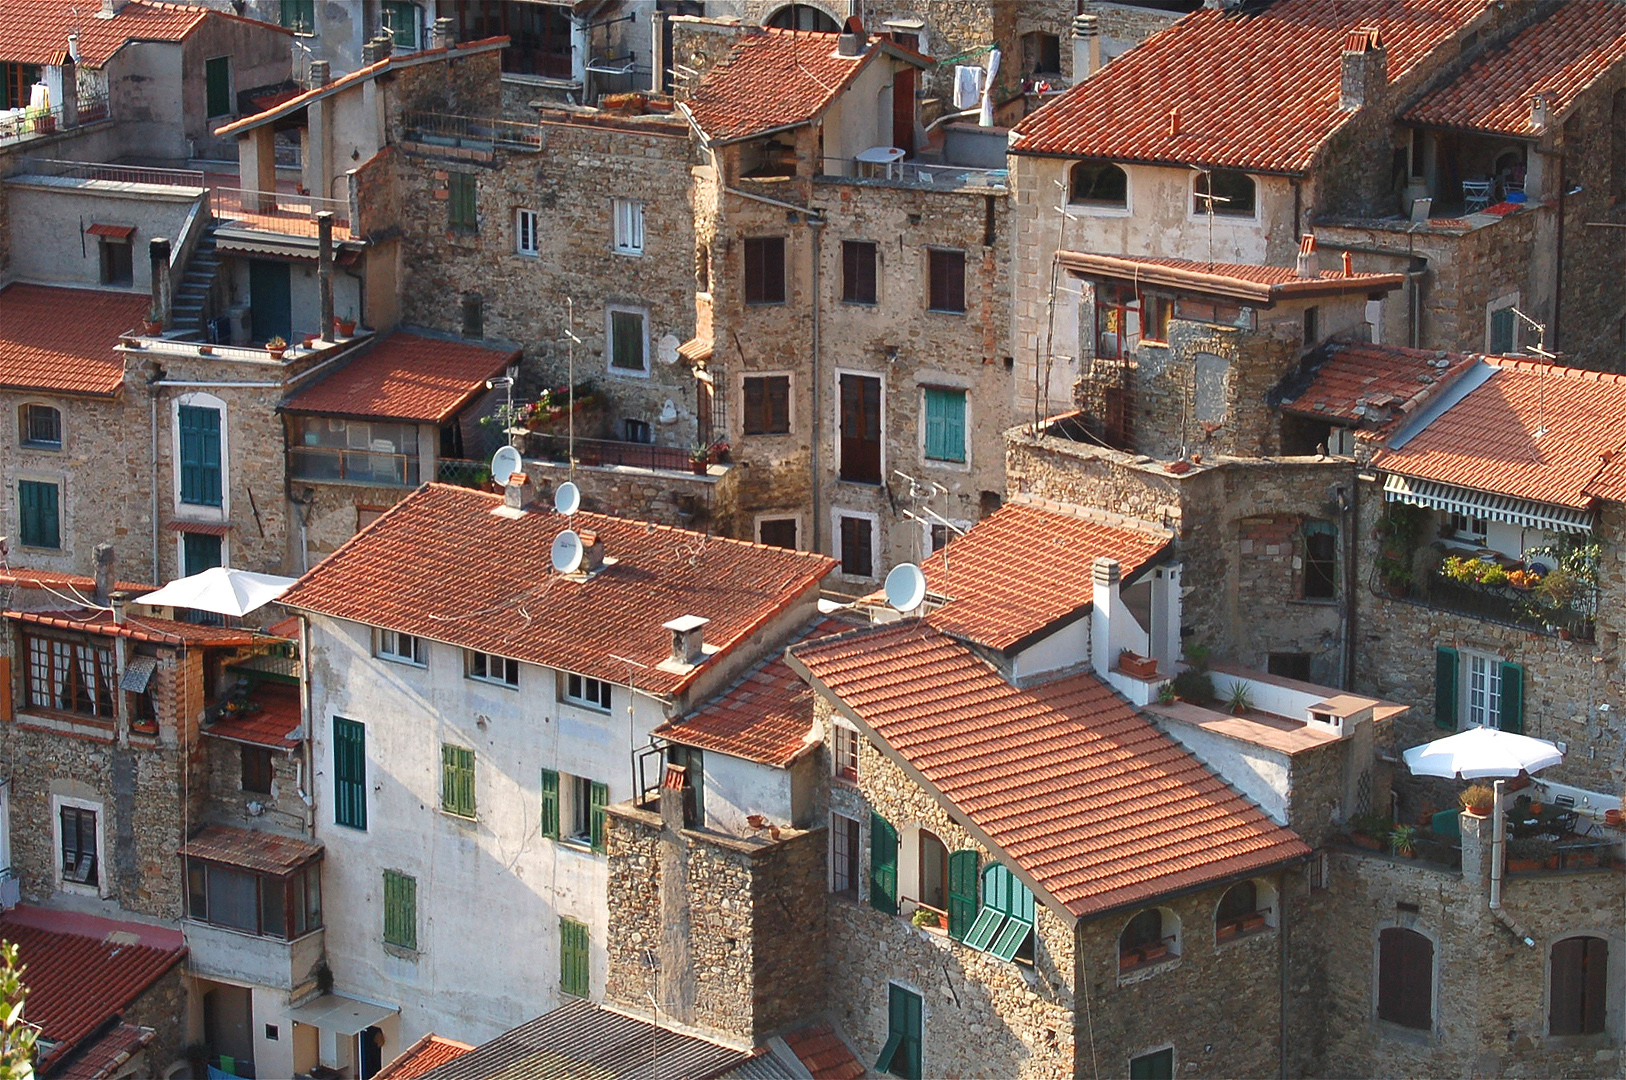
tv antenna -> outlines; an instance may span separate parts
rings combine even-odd
[[[551,560],[554,570],[563,575],[575,573],[581,565],[584,557],[583,545],[579,536],[574,530],[566,529],[557,535],[552,545]]]
[[[1531,318],[1516,306],[1512,306],[1509,310],[1520,320],[1537,332],[1538,338],[1537,344],[1524,346],[1526,351],[1546,361],[1546,366],[1551,366],[1558,358],[1557,354],[1548,350],[1545,346],[1546,326]],[[1545,395],[1546,367],[1543,367],[1538,375],[1538,429],[1532,434],[1532,439],[1539,439],[1547,433],[1545,422]]]
[[[567,323],[565,335],[567,340],[567,451],[569,463],[569,479],[573,481],[576,468],[576,458],[574,452],[574,422],[576,402],[575,398],[576,386],[574,376],[574,345],[582,342],[574,332],[574,304],[573,297],[566,297],[567,313]]]
[[[558,513],[567,517],[571,516],[580,508],[581,498],[580,488],[573,482],[567,481],[556,489],[554,499],[555,508]]]
[[[885,578],[884,589],[887,603],[901,614],[906,614],[920,607],[925,598],[927,586],[926,579],[921,569],[915,564],[906,562],[895,566]]]
[[[1204,203],[1208,226],[1207,264],[1210,268],[1214,265],[1213,256],[1213,242],[1215,219],[1215,203],[1228,203],[1232,201],[1229,197],[1217,196],[1212,193],[1213,170],[1194,166],[1190,166],[1206,180],[1195,189],[1195,197]]]

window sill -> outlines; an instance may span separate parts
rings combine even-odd
[[[582,711],[608,717],[614,713],[612,709],[585,702],[569,699],[564,699],[560,703]]]
[[[498,680],[470,675],[465,675],[466,681],[480,685],[501,688],[517,692],[519,688],[516,683],[510,683],[505,680]]]
[[[561,837],[556,842],[561,848],[579,853],[584,855],[597,856],[601,854],[593,849],[590,840],[572,837]]]
[[[35,544],[31,544],[26,541],[23,541],[18,545],[25,550],[46,553],[55,553],[60,554],[63,550],[60,545],[56,546],[47,546]]]
[[[768,438],[788,436],[794,434],[791,430],[779,431],[756,431],[744,430],[741,434],[746,437],[757,438]]]
[[[758,308],[781,307],[787,306],[787,301],[782,299],[778,300],[745,301],[744,306],[748,308]]]
[[[880,307],[877,300],[857,300],[842,298],[841,303],[850,307],[876,310]]]
[[[478,816],[471,816],[460,814],[442,807],[437,811],[441,816],[451,820],[462,825],[471,826],[475,826],[479,824],[480,820]]]
[[[1373,1023],[1380,1038],[1424,1047],[1431,1046],[1434,1042],[1432,1028],[1422,1029],[1407,1027],[1392,1021],[1377,1019]]]
[[[58,887],[61,892],[74,895],[99,898],[103,895],[99,885],[90,885],[59,879]]]
[[[881,479],[860,479],[847,477],[838,475],[836,479],[841,483],[851,484],[871,488],[879,488],[883,485]]]
[[[1130,217],[1131,211],[1127,205],[1121,204],[1090,201],[1069,201],[1068,206],[1069,210],[1076,210],[1090,216],[1115,217]]]
[[[526,259],[539,260],[542,252],[538,251],[515,251],[513,255]]]
[[[22,441],[18,444],[22,449],[59,452],[63,449],[61,442],[51,443]]]
[[[386,954],[399,959],[415,962],[419,960],[421,953],[417,948],[401,946],[386,942],[382,942],[381,947]]]
[[[1139,964],[1129,968],[1120,968],[1117,978],[1118,985],[1125,985],[1141,981],[1178,966],[1180,958],[1178,954]]]
[[[386,654],[374,654],[377,659],[390,663],[422,670],[426,670],[427,667],[426,663],[393,656]]]
[[[933,314],[939,314],[957,316],[962,317],[966,315],[966,309],[946,309],[926,308],[927,312]]]
[[[1336,597],[1325,598],[1303,597],[1293,597],[1288,600],[1289,603],[1317,607],[1337,607],[1340,602]]]
[[[642,249],[637,250],[612,248],[612,254],[628,257],[639,258],[643,257],[645,253]]]
[[[625,367],[612,364],[607,366],[608,374],[647,379],[651,374],[647,366],[641,368]]]

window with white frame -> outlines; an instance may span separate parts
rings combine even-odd
[[[519,683],[519,662],[515,658],[475,651],[467,651],[467,677],[474,680],[493,683],[517,689]]]
[[[1475,541],[1482,544],[1488,536],[1488,519],[1450,511],[1445,517],[1450,537],[1464,541]]]
[[[559,682],[561,700],[596,710],[607,712],[612,709],[612,684],[605,681],[574,673],[561,673]]]
[[[607,309],[607,347],[610,371],[618,373],[647,375],[648,371],[647,311],[637,308],[612,306]]]
[[[832,812],[831,817],[831,891],[857,900],[860,879],[859,870],[860,844],[860,821]]]
[[[1470,726],[1496,727],[1502,711],[1502,666],[1500,660],[1483,654],[1464,653],[1464,662],[1466,673],[1466,717]]]
[[[516,253],[533,257],[539,255],[538,215],[535,210],[519,209],[516,213]]]
[[[54,822],[57,843],[59,880],[65,890],[99,892],[102,885],[102,804],[94,801],[59,796],[53,798]]]
[[[392,630],[378,629],[375,633],[375,655],[382,659],[424,667],[426,651],[424,641],[416,636]]]
[[[642,255],[644,248],[644,207],[641,201],[616,198],[613,202],[614,214],[614,251],[619,254]]]
[[[856,730],[844,724],[834,723],[832,727],[832,767],[835,775],[845,780],[854,781],[858,779],[859,758],[858,745],[859,736]]]

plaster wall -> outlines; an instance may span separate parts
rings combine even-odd
[[[1011,676],[1018,679],[1089,662],[1091,657],[1091,618],[1086,615],[1015,654],[1011,662]]]
[[[1255,802],[1276,824],[1289,825],[1287,812],[1290,786],[1291,760],[1288,755],[1207,730],[1171,717],[1159,715],[1159,727],[1212,769]]]
[[[783,826],[792,825],[794,817],[792,772],[717,752],[707,752],[704,757],[704,796],[707,828],[735,835],[748,835],[754,832],[745,820],[748,814],[760,814],[770,822]]]
[[[92,224],[135,226],[132,238],[132,283],[109,288],[138,293],[151,293],[151,265],[147,242],[163,236],[178,244],[181,229],[190,211],[206,194],[195,189],[42,178],[38,180],[15,179],[6,182],[12,210],[12,272],[18,279],[96,287],[100,278],[100,245],[97,237],[82,232]]]

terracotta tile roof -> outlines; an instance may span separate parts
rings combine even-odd
[[[150,298],[137,294],[14,283],[0,290],[0,388],[111,396],[119,390],[124,378],[123,360],[115,350],[121,334],[140,325],[148,310]]]
[[[441,1037],[428,1032],[378,1072],[374,1074],[374,1080],[415,1080],[437,1067],[474,1049],[472,1045]]]
[[[288,412],[440,424],[449,419],[486,390],[485,381],[519,359],[519,350],[508,351],[396,332],[321,380],[293,394],[281,407]]]
[[[1026,643],[1028,638],[1087,611],[1095,596],[1090,568],[1095,557],[1116,558],[1125,580],[1146,564],[1170,542],[1168,534],[1144,528],[1120,527],[1024,502],[1009,503],[921,563],[930,594],[947,597],[949,602],[929,615],[932,624],[944,631],[994,649],[1008,650]]]
[[[577,513],[567,524],[578,531],[594,531],[605,547],[606,565],[585,581],[563,577],[551,570],[551,544],[568,522],[543,501],[516,519],[494,513],[503,497],[432,483],[402,501],[304,576],[279,601],[285,605],[626,684],[629,665],[610,659],[611,653],[650,665],[635,675],[639,690],[676,694],[705,669],[661,670],[670,653],[670,634],[661,624],[685,614],[710,618],[704,640],[726,651],[747,638],[822,580],[834,565],[830,558],[591,513]]]
[[[323,845],[300,838],[220,825],[209,825],[183,844],[178,855],[225,864],[253,871],[280,876],[289,873],[322,854]]]
[[[75,609],[55,611],[26,611],[8,610],[3,613],[5,618],[36,625],[100,635],[126,638],[147,643],[176,646],[217,647],[246,646],[261,640],[250,630],[221,626],[202,625],[148,616],[128,616],[125,624],[115,624],[112,612]]]
[[[282,750],[297,749],[302,720],[301,699],[298,686],[279,683],[259,682],[249,694],[249,702],[260,706],[259,710],[219,720],[204,729],[205,733],[227,739]]]
[[[1607,0],[1567,0],[1546,17],[1505,42],[1486,51],[1459,76],[1425,96],[1404,114],[1403,119],[1417,124],[1458,128],[1517,137],[1538,137],[1544,130],[1531,122],[1531,98],[1538,93],[1549,96],[1550,123],[1562,123],[1580,95],[1626,56],[1626,6]]]
[[[40,1028],[44,1037],[58,1044],[41,1069],[41,1076],[51,1076],[52,1062],[67,1060],[89,1036],[95,1035],[183,959],[187,951],[179,931],[21,905],[0,916],[0,938],[17,945],[29,992],[24,1012],[25,1021]]]
[[[726,58],[709,70],[695,89],[692,98],[683,105],[704,134],[715,143],[729,142],[807,123],[821,115],[865,66],[883,53],[873,47],[854,57],[836,55],[838,34],[763,28],[743,34]]]
[[[1595,481],[1613,486],[1618,470],[1611,467],[1626,444],[1626,376],[1591,370],[1492,357],[1483,361],[1497,369],[1481,384],[1426,425],[1399,448],[1387,447],[1374,456],[1373,464],[1389,472],[1556,505],[1584,509],[1590,507]],[[1539,439],[1533,436],[1541,427],[1546,429]]]
[[[50,590],[67,593],[69,597],[88,603],[95,590],[95,580],[91,576],[44,570],[35,570],[23,568],[9,568],[0,571],[0,586],[23,589]],[[124,581],[117,581],[113,590],[140,593],[155,591],[155,585]]]
[[[72,1059],[53,1066],[48,1073],[49,1080],[101,1080],[114,1076],[125,1063],[156,1037],[155,1029],[120,1023],[93,1041],[85,1043]]]
[[[1163,287],[1179,291],[1219,296],[1265,307],[1287,299],[1301,299],[1357,293],[1383,293],[1402,286],[1406,277],[1399,273],[1365,273],[1346,276],[1339,272],[1321,271],[1313,277],[1299,278],[1295,268],[1245,264],[1219,264],[1175,258],[1117,256],[1065,251],[1057,255],[1062,265],[1089,277],[1130,282],[1147,287]]]
[[[1376,27],[1387,50],[1387,77],[1391,84],[1401,80],[1436,47],[1451,44],[1455,33],[1488,6],[1486,0],[1282,0],[1236,14],[1208,8],[1191,14],[1122,55],[1018,124],[1012,152],[1293,173],[1306,173],[1326,140],[1357,114],[1339,109],[1342,46],[1351,31]],[[1171,135],[1171,110],[1178,110],[1178,133]]]
[[[198,6],[131,0],[110,19],[96,18],[97,6],[60,0],[8,0],[0,6],[0,60],[25,64],[58,66],[67,54],[68,34],[78,30],[80,64],[98,68],[130,41],[183,41],[211,12]]]
[[[787,766],[818,741],[808,742],[814,723],[811,689],[786,663],[782,652],[763,660],[723,692],[685,716],[657,727],[651,734],[681,743],[777,767]],[[852,629],[853,622],[827,617],[814,623],[795,640],[808,640]]]
[[[1469,354],[1448,353],[1441,357],[1437,352],[1365,343],[1331,346],[1275,390],[1270,398],[1285,412],[1331,422],[1379,428],[1410,415],[1442,387],[1447,386],[1471,366],[1474,358]]]
[[[1269,821],[1265,814],[1141,716],[1092,674],[1083,673],[1022,690],[1009,684],[965,646],[916,620],[813,642],[792,649],[792,663],[923,777],[1032,882],[1077,917],[1144,902],[1159,895],[1265,869],[1310,853],[1298,835]]]
[[[854,1057],[851,1050],[830,1024],[817,1024],[787,1033],[782,1038],[815,1080],[862,1080],[867,1074],[866,1067]]]

